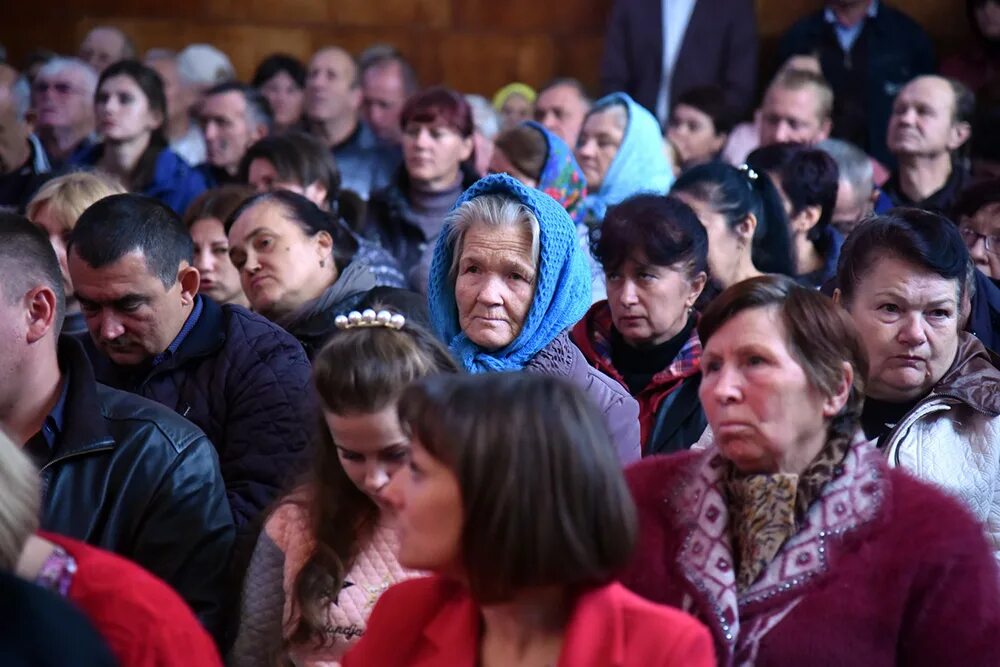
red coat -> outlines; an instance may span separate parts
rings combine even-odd
[[[111,553],[62,536],[48,533],[38,533],[44,538],[60,546],[76,561],[77,571],[73,577],[68,597],[89,619],[105,640],[122,667],[221,667],[222,663],[212,638],[202,627],[182,599],[166,584],[134,563]]]
[[[899,470],[890,470],[879,452],[865,442],[856,443],[809,510],[801,526],[750,588],[737,594],[727,527],[729,521],[717,449],[649,458],[629,468],[626,474],[640,514],[640,539],[634,560],[622,579],[629,588],[648,599],[688,610],[712,628],[721,665],[823,665],[856,667],[925,666],[998,667],[1000,661],[1000,576],[980,526],[956,500]]]
[[[579,598],[565,633],[558,667],[709,667],[715,664],[710,635],[704,626],[682,612],[647,602],[615,583],[585,592]],[[391,588],[379,600],[370,618],[367,632],[353,650],[344,657],[342,667],[475,667],[479,662],[480,617],[478,607],[461,585],[439,576],[407,581]]]

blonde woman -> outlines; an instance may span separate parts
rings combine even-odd
[[[126,193],[125,187],[116,179],[100,172],[76,171],[50,180],[32,197],[26,208],[27,217],[46,232],[59,260],[62,273],[66,297],[66,315],[62,332],[73,334],[86,332],[86,326],[74,293],[67,266],[66,240],[81,214],[94,203],[110,195]]]

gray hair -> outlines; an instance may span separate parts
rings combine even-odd
[[[93,98],[96,91],[98,80],[98,75],[86,62],[74,57],[56,57],[49,61],[39,69],[35,79],[46,78],[57,75],[65,71],[75,71],[79,73],[87,98]]]
[[[858,197],[867,197],[872,191],[874,187],[874,178],[873,167],[870,157],[862,150],[850,142],[837,139],[827,139],[818,143],[816,147],[825,152],[832,158],[837,165],[840,179],[846,181],[851,187]]]
[[[0,499],[0,571],[10,572],[14,570],[27,540],[38,529],[41,500],[39,475],[31,461],[11,439],[0,430],[0,488],[4,488]]]
[[[500,123],[499,116],[490,102],[480,95],[468,94],[464,96],[471,109],[472,113],[475,130],[492,141],[499,133],[500,129]]]
[[[453,283],[457,277],[458,267],[462,252],[465,234],[475,225],[483,225],[494,228],[520,228],[530,230],[532,240],[531,245],[532,265],[537,269],[540,255],[540,224],[533,212],[521,202],[508,196],[497,194],[488,194],[476,197],[465,202],[446,216],[445,224],[450,226],[448,234],[448,241],[453,250],[449,276]]]
[[[375,44],[364,50],[357,59],[358,67],[358,76],[363,79],[364,75],[368,70],[393,64],[397,64],[399,66],[404,86],[404,90],[407,96],[411,95],[419,89],[419,81],[413,66],[397,48],[388,44]]]
[[[129,59],[135,57],[135,47],[133,42],[129,36],[121,29],[112,25],[99,25],[91,29],[87,34],[84,39],[94,33],[100,31],[110,32],[118,36],[122,41],[122,59]]]
[[[208,44],[192,44],[183,49],[177,56],[178,75],[182,82],[189,85],[206,86],[212,86],[236,79],[236,72],[228,56],[218,49]]]

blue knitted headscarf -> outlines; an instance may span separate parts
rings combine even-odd
[[[590,305],[591,281],[587,261],[577,241],[576,228],[566,211],[552,198],[540,191],[526,187],[507,174],[495,174],[483,178],[469,188],[457,202],[454,210],[476,197],[494,194],[514,199],[527,207],[537,218],[540,230],[539,257],[535,290],[531,307],[518,337],[504,348],[489,352],[474,343],[460,330],[454,283],[449,276],[454,249],[450,233],[451,225],[447,220],[438,237],[430,270],[428,296],[432,323],[439,335],[466,369],[471,373],[520,370],[558,335],[581,319]]]
[[[590,190],[585,202],[589,219],[602,221],[608,207],[620,203],[630,196],[642,192],[666,194],[674,180],[673,171],[665,155],[661,128],[655,117],[625,93],[612,93],[598,100],[590,114],[618,103],[626,106],[628,121],[622,142],[606,173],[600,188],[596,191]]]

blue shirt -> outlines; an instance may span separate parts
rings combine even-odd
[[[41,468],[50,461],[58,439],[64,428],[65,413],[69,383],[68,373],[64,373],[62,380],[62,387],[57,401],[50,412],[46,417],[39,432],[32,436],[25,445],[24,450],[32,459],[37,467]]]
[[[839,43],[845,53],[850,51],[860,34],[866,20],[863,19],[853,26],[845,26],[839,22],[832,9],[827,7],[824,12],[824,17],[827,22],[833,26]],[[867,9],[866,18],[874,18],[877,14],[879,5],[878,0],[873,0]]]
[[[196,294],[194,308],[175,338],[170,344],[165,351],[153,358],[152,365],[154,367],[170,359],[176,352],[187,336],[197,323],[203,309],[202,297]]]

